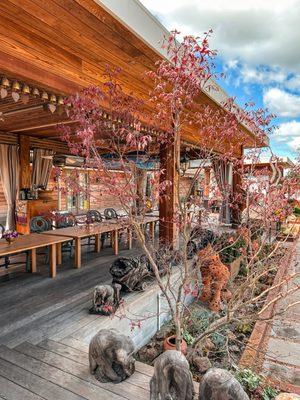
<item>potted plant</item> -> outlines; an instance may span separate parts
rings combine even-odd
[[[18,232],[17,231],[9,230],[7,231],[5,231],[2,236],[9,244],[13,243],[18,236]]]

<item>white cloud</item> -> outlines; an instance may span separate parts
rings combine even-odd
[[[241,78],[243,82],[251,84],[255,83],[265,85],[273,83],[280,84],[285,84],[287,77],[287,72],[280,68],[275,68],[273,69],[265,67],[259,67],[255,68],[245,65],[241,67],[240,72]]]
[[[281,117],[300,117],[300,96],[295,95],[287,92],[278,88],[270,88],[264,92],[263,96],[263,100],[264,104],[271,112],[276,114],[276,116]]]
[[[292,150],[296,151],[300,146],[300,122],[295,120],[293,120],[288,122],[280,124],[274,136],[274,138],[277,142],[286,143]]]
[[[299,50],[300,34],[299,16],[300,12],[300,0],[242,0],[215,0],[210,2],[193,0],[142,0],[145,6],[158,16],[169,29],[177,28],[185,34],[200,34],[211,27],[214,31],[212,42],[212,47],[218,49],[219,53],[226,61],[238,59],[243,63],[253,66],[265,64],[273,67],[287,69],[295,73],[300,73],[300,54]]]

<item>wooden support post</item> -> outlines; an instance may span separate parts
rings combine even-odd
[[[140,214],[145,204],[146,185],[147,181],[147,170],[137,168],[136,171],[136,188],[137,192],[136,209],[138,214]]]
[[[118,255],[119,247],[118,249],[119,244],[118,233],[118,229],[116,229],[113,233],[112,231],[113,241],[113,246],[114,254],[117,255]]]
[[[242,175],[243,171],[240,164],[233,165],[232,180],[232,208],[231,212],[232,220],[232,227],[237,228],[241,223],[242,216],[242,212],[245,207],[245,202],[244,195],[242,187]],[[243,153],[243,148],[241,145],[241,156]]]
[[[36,249],[32,249],[31,252],[31,273],[35,273],[37,271],[37,267],[36,260],[37,262],[36,255]]]
[[[20,164],[20,168],[19,185],[20,189],[25,188],[30,188],[31,186],[31,181],[30,160],[30,137],[25,135],[20,135],[19,138],[19,146]]]
[[[152,221],[149,223],[150,227],[150,236],[151,240],[154,240],[155,236],[155,221]]]
[[[62,245],[63,244],[59,243],[57,245],[57,265],[61,265],[62,263]]]
[[[207,199],[209,198],[210,188],[210,168],[205,168],[204,173],[204,193],[203,193],[205,198]]]
[[[75,241],[75,268],[80,268],[81,266],[81,240],[80,238],[76,238]]]
[[[56,244],[52,244],[50,247],[50,276],[51,278],[55,278],[56,276]]]
[[[131,250],[132,248],[132,229],[130,226],[127,230],[128,245],[128,249]]]
[[[96,234],[95,237],[95,252],[99,253],[101,249],[101,234]]]
[[[178,230],[175,221],[176,215],[178,208],[179,173],[180,146],[180,140],[161,145],[160,152],[160,169],[163,171],[160,176],[160,183],[169,182],[171,183],[166,185],[166,190],[160,195],[159,202],[159,216],[160,220],[159,227],[159,238],[161,243],[168,245],[176,249],[178,248]]]

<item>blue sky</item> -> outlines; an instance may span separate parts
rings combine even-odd
[[[212,28],[214,32],[211,42],[211,47],[218,50],[217,67],[226,72],[226,80],[221,83],[226,92],[231,96],[236,97],[238,103],[242,104],[250,100],[255,102],[257,107],[268,107],[271,112],[277,115],[275,122],[278,128],[271,138],[271,145],[275,154],[295,158],[300,144],[300,38],[300,0],[174,0],[140,0],[169,30],[176,28],[183,34],[201,35],[207,29]]]

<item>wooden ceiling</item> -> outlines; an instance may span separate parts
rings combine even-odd
[[[1,0],[0,29],[0,73],[5,74],[24,81],[29,84],[38,86],[62,95],[68,95],[92,84],[98,84],[103,81],[103,74],[106,64],[123,69],[120,79],[125,91],[132,94],[137,98],[143,99],[148,108],[153,107],[149,102],[149,92],[151,88],[151,81],[145,77],[145,71],[155,68],[155,62],[162,57],[146,44],[100,6],[92,0]],[[66,115],[51,114],[41,107],[8,116],[0,124],[0,131],[24,133],[40,137],[57,137],[56,122],[69,121]],[[186,131],[183,136],[186,141],[196,144],[199,133]],[[19,105],[0,100],[0,112],[7,107],[11,110],[16,109]],[[217,106],[209,97],[203,94],[199,101]],[[43,104],[34,102],[29,105]]]

